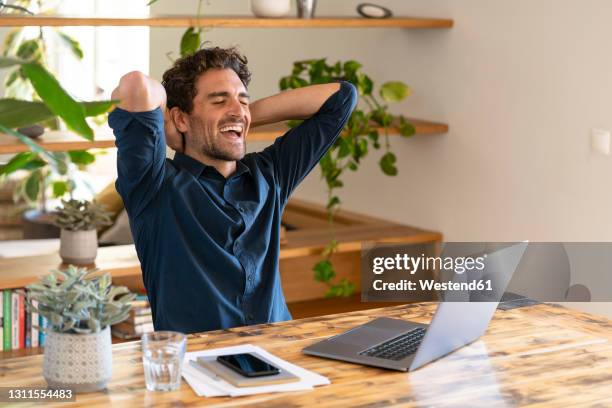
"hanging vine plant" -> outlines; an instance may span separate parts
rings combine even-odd
[[[338,281],[332,261],[332,255],[337,251],[338,245],[334,228],[334,217],[342,204],[336,189],[343,187],[342,176],[346,170],[357,171],[361,163],[371,147],[385,150],[378,164],[383,173],[389,176],[397,176],[396,155],[392,152],[389,140],[389,133],[392,126],[403,136],[409,137],[415,134],[415,127],[402,115],[394,115],[389,112],[387,104],[400,102],[410,95],[410,88],[401,81],[386,82],[380,86],[377,95],[374,91],[374,84],[371,78],[361,71],[362,64],[354,60],[340,61],[330,65],[322,58],[294,62],[291,75],[281,78],[279,85],[281,90],[298,88],[310,85],[328,83],[339,80],[351,82],[358,90],[359,100],[364,102],[366,109],[360,109],[358,105],[351,115],[344,128],[343,133],[320,161],[321,176],[326,181],[327,195],[327,212],[331,239],[322,252],[322,259],[313,266],[314,279],[328,286],[326,297],[349,296],[355,292],[355,284],[344,278]],[[288,126],[293,127],[298,125],[301,121],[290,121]]]

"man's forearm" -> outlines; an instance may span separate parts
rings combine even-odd
[[[289,120],[307,119],[317,112],[328,98],[340,89],[340,83],[331,83],[329,84],[318,84],[295,89],[287,90],[277,94],[257,100],[250,105],[251,119],[251,127],[254,127],[277,122]]]

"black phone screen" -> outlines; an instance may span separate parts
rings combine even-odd
[[[249,353],[243,353],[245,354],[226,355],[217,357],[218,362],[246,377],[256,377],[274,375],[280,373],[279,369]]]

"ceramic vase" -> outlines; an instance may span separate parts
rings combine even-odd
[[[254,15],[258,17],[269,18],[276,18],[286,16],[290,12],[291,0],[251,0],[251,9]]]
[[[105,388],[112,375],[112,347],[110,327],[106,328],[97,333],[85,334],[61,333],[50,331],[46,332],[44,350],[43,376],[51,389],[70,389],[77,393],[97,391]]]
[[[64,263],[76,265],[88,265],[94,263],[97,253],[98,244],[97,237],[97,232],[95,229],[83,231],[73,231],[62,229],[60,236],[60,255]]]

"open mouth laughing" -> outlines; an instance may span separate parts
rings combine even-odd
[[[242,138],[244,131],[244,125],[242,124],[227,124],[220,127],[219,130],[222,135],[232,138],[238,139]]]

